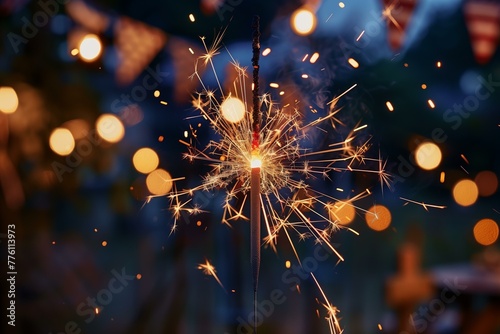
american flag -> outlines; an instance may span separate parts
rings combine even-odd
[[[387,31],[389,44],[392,50],[397,51],[400,49],[404,42],[405,35],[405,31],[410,22],[415,8],[418,1],[416,0],[383,0],[384,9],[383,11],[383,15],[388,24],[388,29]]]
[[[500,4],[496,2],[486,1],[468,1],[464,6],[464,13],[467,27],[470,35],[471,43],[475,58],[478,63],[483,64],[488,62],[497,48],[498,41],[500,33]]]

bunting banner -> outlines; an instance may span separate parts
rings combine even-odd
[[[382,0],[384,7],[383,14],[384,18],[387,22],[387,32],[389,45],[393,51],[399,51],[404,42],[406,29],[409,24],[414,12],[418,0]]]
[[[488,1],[468,1],[464,6],[464,12],[466,24],[470,36],[471,44],[475,59],[480,64],[485,64],[489,61],[496,50],[500,33],[500,3]]]
[[[69,16],[77,23],[85,29],[94,33],[102,33],[109,27],[110,23],[110,19],[108,15],[97,10],[96,10],[85,3],[85,2],[77,0],[72,0],[66,4],[66,11]]]
[[[116,76],[118,83],[125,85],[131,83],[149,64],[158,53],[165,45],[167,38],[166,33],[159,29],[127,17],[120,17],[114,27],[115,45],[119,55],[119,63],[116,72]]]
[[[224,4],[224,0],[202,0],[200,4],[200,7],[203,13],[210,15],[218,11]]]

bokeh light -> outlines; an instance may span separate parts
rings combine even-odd
[[[138,172],[145,174],[151,173],[153,171],[158,167],[159,163],[159,158],[157,154],[153,149],[149,148],[142,148],[137,150],[133,157],[132,161],[135,168]]]
[[[171,190],[173,182],[170,174],[166,171],[162,169],[156,169],[147,176],[146,180],[146,184],[148,189],[151,194],[156,195],[166,195]]]
[[[386,207],[382,205],[374,205],[366,212],[365,217],[367,224],[370,228],[376,231],[382,231],[389,227],[391,223],[392,217],[390,210]]]
[[[497,191],[498,187],[498,177],[494,172],[490,171],[480,171],[476,176],[474,180],[478,188],[479,195],[483,197],[491,196]]]
[[[487,218],[478,221],[473,228],[473,232],[475,240],[480,244],[486,246],[490,245],[496,242],[498,238],[499,234],[499,228],[497,224],[494,220]]]
[[[391,102],[389,101],[387,101],[386,104],[387,109],[391,112],[395,111],[394,110],[394,108]]]
[[[309,60],[311,64],[317,63],[315,62],[319,59],[319,55],[320,56],[318,52],[316,52],[312,54],[310,60]]]
[[[349,57],[348,62],[353,68],[359,68],[359,64],[355,59],[351,58],[350,59]]]
[[[456,183],[453,189],[453,197],[457,204],[464,206],[469,206],[475,203],[478,197],[478,188],[474,181],[467,179],[463,179]]]
[[[79,54],[82,60],[89,62],[91,62],[98,58],[101,53],[102,49],[102,45],[100,40],[98,36],[93,34],[89,34],[84,37],[80,43],[79,48]]]
[[[49,145],[53,152],[59,155],[64,156],[71,154],[75,147],[75,141],[73,136],[69,130],[65,128],[55,128],[52,132],[49,138]]]
[[[0,111],[6,114],[10,114],[13,113],[17,110],[19,102],[18,97],[15,90],[11,87],[0,87]]]
[[[303,8],[299,8],[292,14],[291,19],[291,25],[294,32],[299,35],[308,35],[312,33],[316,28],[317,20],[316,16],[313,12],[308,9]]]
[[[429,142],[424,142],[419,145],[415,151],[415,159],[419,167],[425,170],[430,170],[434,169],[439,166],[442,158],[442,154],[440,148],[436,144]]]
[[[346,225],[352,222],[355,216],[355,209],[351,203],[343,201],[339,201],[332,204],[328,204],[327,207],[329,215],[329,219],[341,225]]]
[[[242,120],[245,114],[245,106],[243,102],[239,99],[234,97],[229,97],[223,101],[220,107],[221,112],[223,117],[229,122],[236,123]]]
[[[103,114],[97,119],[96,124],[96,129],[99,136],[106,141],[110,143],[116,143],[120,141],[123,137],[125,133],[124,127],[121,121],[117,116],[110,114]]]

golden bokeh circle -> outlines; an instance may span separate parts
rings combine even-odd
[[[457,182],[453,188],[453,197],[457,204],[465,207],[469,206],[473,204],[477,201],[478,195],[479,193],[478,188],[474,181],[468,179],[464,179]]]
[[[102,49],[102,45],[100,40],[98,36],[93,34],[89,34],[84,37],[80,43],[79,48],[79,54],[82,59],[87,62],[91,62],[98,58],[101,53]]]
[[[49,138],[49,145],[53,152],[57,154],[62,156],[66,156],[72,153],[75,147],[75,142],[74,138],[72,134],[69,129],[63,128],[55,128],[52,132]]]
[[[0,87],[0,112],[2,112],[6,114],[10,114],[15,112],[17,110],[19,103],[18,97],[16,91],[11,87]]]
[[[415,151],[415,158],[417,165],[421,168],[425,170],[432,170],[439,166],[442,158],[442,153],[438,145],[431,142],[424,142],[419,145]]]
[[[224,119],[232,123],[236,123],[242,120],[245,114],[245,106],[243,102],[239,98],[233,97],[229,97],[221,103],[220,110]]]
[[[292,14],[291,19],[291,26],[293,30],[296,34],[305,36],[311,34],[315,30],[317,23],[317,19],[315,14],[310,10],[306,8],[299,8]]]
[[[135,169],[139,172],[144,174],[148,174],[155,170],[159,164],[159,158],[157,154],[154,150],[150,148],[145,147],[136,151],[132,159],[133,164]]]
[[[146,180],[146,184],[148,189],[151,194],[156,195],[165,195],[171,191],[173,183],[171,175],[166,171],[162,169],[156,169],[147,176]]]
[[[106,141],[110,143],[116,143],[120,141],[124,137],[125,133],[125,129],[123,124],[120,119],[116,116],[112,114],[103,114],[97,119],[96,124],[96,129],[99,136]]]
[[[473,228],[473,232],[475,240],[480,244],[486,246],[490,245],[496,242],[498,238],[499,234],[499,229],[498,225],[494,220],[487,218],[478,221]]]
[[[388,228],[392,220],[392,216],[390,210],[386,207],[382,205],[374,205],[366,212],[365,217],[367,224],[370,228],[376,231],[382,231]]]
[[[345,201],[338,201],[336,202],[327,204],[327,208],[329,215],[329,219],[334,222],[341,225],[347,225],[351,223],[354,219],[356,211],[352,203]]]

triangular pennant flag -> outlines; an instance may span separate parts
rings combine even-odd
[[[120,17],[114,28],[115,40],[115,44],[119,54],[119,64],[116,71],[116,77],[118,82],[125,85],[131,83],[146,67],[164,46],[168,36],[161,30],[130,18],[126,17]]]
[[[480,1],[468,1],[464,7],[464,11],[466,23],[470,36],[472,47],[476,61],[481,64],[484,64],[488,62],[497,48],[500,31],[500,4],[496,2]]]
[[[410,21],[417,3],[417,0],[383,0],[384,9],[383,11],[383,15],[388,24],[388,31],[387,29],[389,45],[393,51],[398,51],[403,44],[405,36],[405,31]]]
[[[95,33],[101,33],[105,31],[108,27],[110,23],[109,16],[96,10],[92,8],[82,1],[72,0],[66,4],[66,10],[69,16],[76,22],[80,25],[86,28],[86,30],[91,31]]]
[[[210,15],[214,13],[220,9],[224,4],[224,0],[202,0],[200,4],[201,9],[204,14],[206,14]]]

